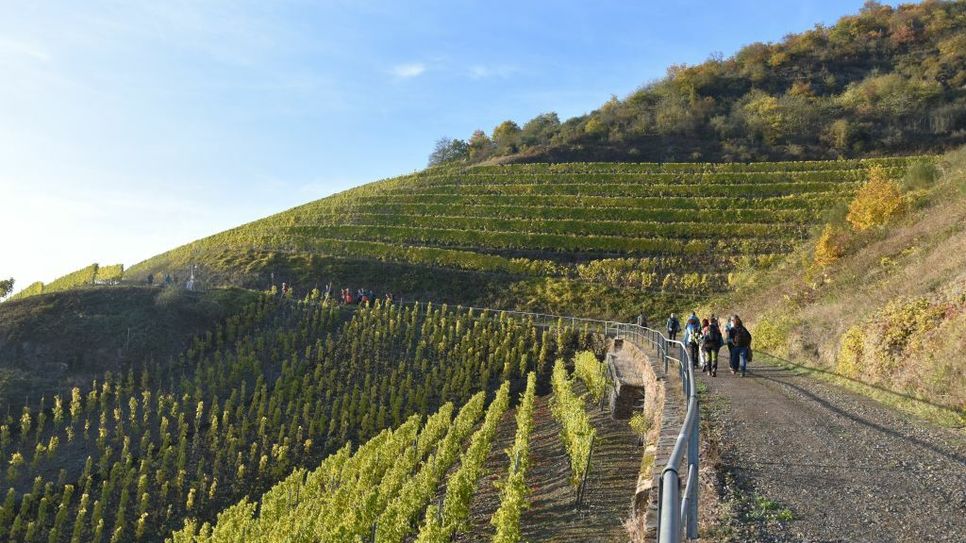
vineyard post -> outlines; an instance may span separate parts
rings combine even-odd
[[[596,438],[596,434],[592,437],[585,467],[580,484],[578,488],[575,506],[579,511],[581,504],[586,483],[589,473],[589,469],[591,465],[591,459]]]

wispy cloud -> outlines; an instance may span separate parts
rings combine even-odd
[[[390,71],[391,74],[399,78],[413,78],[422,75],[427,69],[426,65],[422,63],[405,63],[403,64],[399,64],[393,67]]]
[[[468,74],[472,79],[499,78],[507,78],[520,70],[517,67],[509,65],[474,65],[469,67]]]
[[[51,60],[51,56],[46,50],[34,44],[22,41],[7,39],[0,39],[0,58],[7,56],[13,56],[26,57],[35,60],[46,62]]]

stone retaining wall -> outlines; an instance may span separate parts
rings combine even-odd
[[[644,523],[644,530],[648,537],[655,534],[657,525],[657,508],[661,474],[673,449],[686,415],[687,408],[677,371],[673,368],[666,374],[658,353],[649,345],[636,345],[626,340],[616,350],[612,342],[609,346],[608,359],[618,358],[624,367],[632,366],[639,369],[644,391],[644,412],[652,424],[646,439],[636,491],[632,503],[632,522]]]

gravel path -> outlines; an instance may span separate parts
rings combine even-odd
[[[865,542],[936,541],[966,542],[966,438],[961,431],[939,428],[903,416],[875,402],[783,368],[753,367],[746,378],[731,376],[726,363],[715,379],[702,375],[701,380],[708,385],[710,405],[719,412],[722,428],[722,463],[725,479],[737,496],[734,541]],[[790,512],[793,520],[779,520]]]

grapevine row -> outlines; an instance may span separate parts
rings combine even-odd
[[[509,462],[507,477],[502,483],[499,507],[491,519],[491,523],[496,529],[493,541],[497,543],[516,543],[522,540],[521,525],[521,515],[528,507],[529,488],[526,483],[526,475],[529,464],[529,441],[533,426],[533,417],[536,382],[535,374],[531,373],[528,377],[527,384],[523,397],[517,409],[516,418],[516,433],[512,447],[508,450]]]
[[[571,468],[571,482],[574,487],[578,487],[584,478],[591,447],[596,434],[585,409],[584,400],[574,394],[563,359],[558,359],[554,365],[551,380],[553,395],[550,402],[552,415],[561,425],[560,437],[570,462]]]

